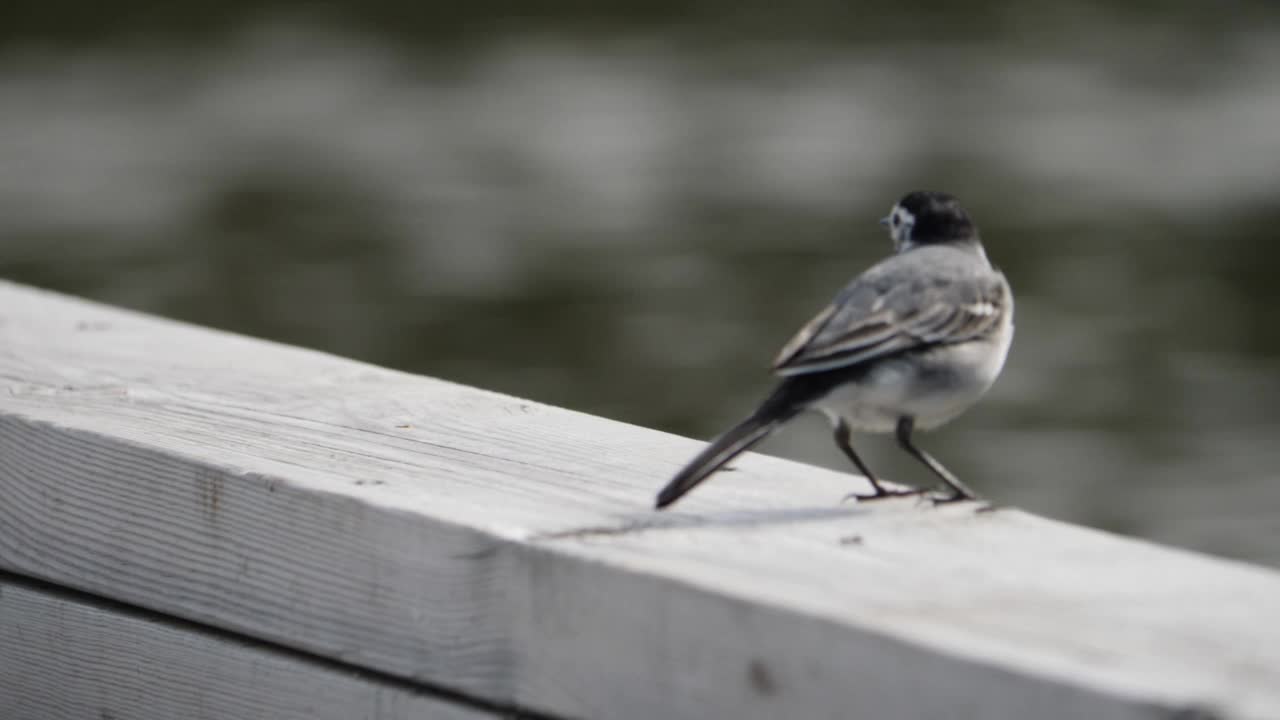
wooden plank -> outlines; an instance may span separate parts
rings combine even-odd
[[[1280,631],[1270,619],[1280,602],[1280,574],[1053,522],[1012,510],[975,514],[968,505],[934,509],[904,499],[860,507],[837,502],[861,482],[851,476],[753,454],[667,515],[649,511],[653,491],[701,445],[683,438],[317,353],[169,322],[20,287],[0,287],[0,567],[401,677],[418,678],[497,702],[575,717],[650,718],[736,717],[1161,718],[1202,707],[1231,718],[1280,717]]]
[[[149,620],[139,614],[0,577],[0,716],[8,720],[170,720],[186,718],[253,720],[480,720],[501,716],[435,698],[393,682],[387,682],[177,623]]]

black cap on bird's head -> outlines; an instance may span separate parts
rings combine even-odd
[[[977,228],[956,198],[946,193],[927,191],[913,191],[902,197],[881,223],[887,227],[899,252],[927,244],[975,244],[979,243]]]

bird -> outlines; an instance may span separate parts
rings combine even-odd
[[[805,411],[818,411],[830,421],[835,444],[871,485],[871,491],[847,496],[862,501],[925,493],[917,488],[887,488],[859,456],[852,445],[853,432],[893,433],[900,448],[930,469],[949,493],[930,495],[936,504],[979,499],[971,489],[913,441],[915,430],[931,430],[957,417],[985,394],[1002,371],[1013,337],[1013,294],[1004,274],[989,262],[974,221],[956,198],[944,192],[912,191],[901,197],[881,221],[892,241],[893,253],[853,279],[780,350],[773,364],[777,385],[749,416],[718,436],[680,470],[656,496],[656,509],[668,508],[726,464]]]

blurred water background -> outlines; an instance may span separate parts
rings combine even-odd
[[[775,350],[849,278],[890,250],[876,221],[906,189],[947,189],[965,200],[1018,295],[1017,338],[1004,376],[983,405],[921,442],[984,494],[1040,513],[1232,557],[1280,566],[1280,288],[1273,279],[1280,234],[1280,7],[1275,2],[1177,3],[1038,2],[745,4],[690,0],[600,6],[549,0],[514,6],[489,1],[450,7],[385,0],[365,3],[17,2],[0,27],[0,276],[185,320],[320,349],[692,436],[708,437],[749,410],[771,385],[767,369]],[[764,451],[845,469],[821,420],[812,417],[771,440]],[[862,439],[869,462],[889,478],[913,483],[929,479],[883,439]]]

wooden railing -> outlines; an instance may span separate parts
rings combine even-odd
[[[0,283],[0,718],[337,718],[872,718],[1280,718],[1280,573],[1050,521],[1011,508],[977,513],[972,503],[934,508],[907,498],[863,506],[839,501],[863,482],[853,476],[754,454],[666,514],[650,510],[653,494],[700,442],[494,393]]]

